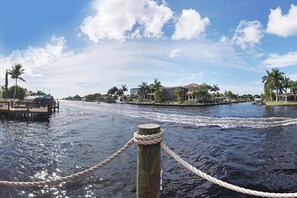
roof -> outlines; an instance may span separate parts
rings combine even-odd
[[[186,88],[198,88],[201,86],[195,83],[192,83],[184,86]]]

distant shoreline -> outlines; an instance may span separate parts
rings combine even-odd
[[[190,104],[174,104],[158,103],[144,103],[138,102],[140,103],[134,102],[130,102],[126,103],[122,103],[125,104],[137,105],[148,106],[170,106],[183,107],[204,106],[209,106],[222,105],[235,104],[240,103],[244,103],[242,102],[232,102],[216,103],[206,103]]]

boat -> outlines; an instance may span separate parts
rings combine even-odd
[[[253,102],[252,103],[252,104],[257,105],[265,105],[265,102],[260,98],[255,98]]]

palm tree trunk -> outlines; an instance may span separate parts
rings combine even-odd
[[[16,79],[14,92],[13,99],[15,101],[16,94],[17,84],[17,77]]]
[[[270,102],[272,102],[272,90],[270,88]]]
[[[285,96],[285,103],[287,103],[287,91],[286,89]]]
[[[278,91],[276,89],[276,104],[278,101]]]

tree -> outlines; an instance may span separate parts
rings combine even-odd
[[[150,87],[152,87],[155,99],[155,100],[160,101],[161,99],[161,94],[162,96],[160,88],[162,87],[160,80],[159,82],[158,79],[154,79],[154,83],[150,85],[152,86]]]
[[[6,70],[5,77],[5,98],[8,98],[8,70]]]
[[[149,88],[148,84],[146,82],[142,82],[142,84],[137,87],[139,87],[141,92],[143,95],[143,99],[146,99],[146,93],[148,92]]]
[[[272,91],[275,90],[276,102],[278,101],[278,92],[281,91],[282,87],[282,81],[284,77],[283,76],[284,73],[279,71],[277,68],[273,68],[271,72],[270,73],[267,69],[266,72],[266,76],[263,76],[262,79],[262,83],[264,83],[264,91],[267,92],[269,91],[270,99],[271,102],[272,100]]]
[[[122,88],[121,88],[123,92],[129,91],[128,90],[126,85],[121,85]]]
[[[267,69],[266,71],[266,75],[262,77],[262,83],[264,83],[264,91],[266,91],[264,92],[269,91],[270,102],[272,102],[272,96],[273,84],[271,75],[269,71]]]
[[[121,96],[125,93],[124,92],[123,89],[118,89],[116,93],[116,95]]]
[[[11,70],[8,71],[8,74],[12,77],[10,78],[15,79],[15,84],[14,89],[15,87],[13,98],[15,100],[17,89],[17,81],[18,79],[24,82],[26,81],[20,76],[24,74],[24,69],[23,69],[21,64],[15,64],[13,65],[12,66]]]
[[[198,94],[197,94],[199,101],[205,102],[209,99],[210,95],[209,96],[208,90],[212,87],[208,85],[209,84],[203,83],[198,90]]]
[[[290,91],[295,94],[297,94],[297,81],[291,81],[290,86]]]
[[[15,95],[15,90],[16,90],[15,86],[11,86],[8,90],[8,97],[11,98],[14,96],[16,98],[22,100],[24,99],[26,91],[27,90],[23,88],[19,86],[18,85],[17,90],[18,90],[16,94]]]
[[[116,94],[118,90],[119,89],[115,86],[113,87],[112,88],[108,90],[107,94],[112,95]]]
[[[210,86],[210,91],[214,92],[214,93],[220,90],[221,89],[217,86],[219,85],[212,85],[214,86]]]
[[[282,82],[284,77],[284,73],[279,71],[277,68],[273,68],[270,74],[271,76],[272,85],[273,87],[276,91],[276,102],[278,102],[278,94],[280,90],[281,92],[282,86]]]
[[[287,92],[288,88],[290,88],[291,83],[290,78],[286,77],[284,77],[282,81],[282,87],[285,92],[285,103],[287,103]]]
[[[184,100],[184,98],[186,90],[184,87],[178,87],[175,92],[177,98],[179,103],[182,103]]]

